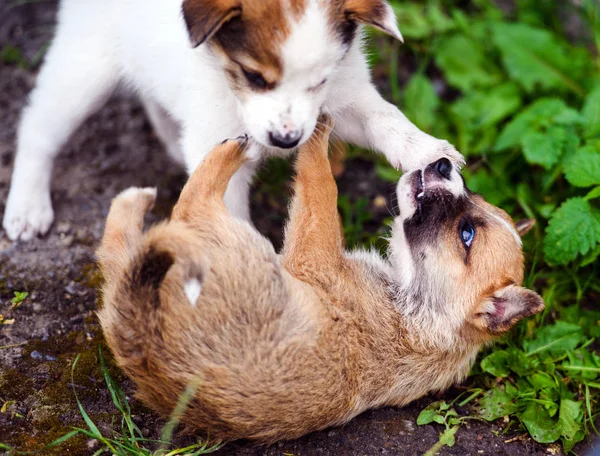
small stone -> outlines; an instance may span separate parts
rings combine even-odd
[[[38,360],[42,360],[44,357],[39,351],[35,350],[30,353],[31,358]]]
[[[38,302],[34,303],[33,303],[32,307],[34,312],[39,312],[43,310],[43,307],[41,303],[36,303]]]
[[[91,439],[86,442],[86,446],[91,450],[95,449],[98,445],[98,441],[95,439]]]
[[[66,247],[70,247],[73,244],[74,240],[74,236],[72,235],[65,235],[67,236],[61,235],[61,237],[60,241],[62,245]]]
[[[70,222],[66,221],[60,221],[56,226],[56,232],[60,234],[66,234],[70,232],[72,228],[72,224]]]

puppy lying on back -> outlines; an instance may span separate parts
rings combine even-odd
[[[221,440],[247,438],[265,442],[292,438],[347,421],[367,409],[387,405],[404,405],[432,391],[443,390],[466,376],[481,346],[522,319],[543,310],[543,301],[536,293],[521,287],[524,266],[519,231],[507,214],[467,190],[458,171],[445,158],[402,177],[397,188],[401,214],[395,219],[388,260],[373,252],[346,252],[337,212],[337,189],[328,164],[327,147],[331,125],[326,121],[300,150],[296,165],[295,192],[281,256],[251,225],[229,215],[222,200],[230,177],[243,165],[246,140],[229,141],[215,148],[191,176],[169,220],[142,233],[143,217],[154,201],[154,189],[129,189],[113,200],[98,256],[106,281],[103,289],[104,306],[99,315],[106,339],[122,369],[136,382],[143,400],[160,414],[169,415],[187,385],[198,385],[182,421]]]

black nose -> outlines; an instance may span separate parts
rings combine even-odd
[[[451,176],[452,169],[452,165],[450,161],[446,158],[442,158],[434,163],[433,167],[437,174],[442,177],[449,180]]]
[[[302,135],[302,131],[292,131],[294,132],[289,132],[284,135],[280,135],[279,133],[275,132],[269,132],[269,140],[273,146],[286,149],[295,147],[299,142]]]

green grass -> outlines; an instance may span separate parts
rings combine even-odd
[[[110,435],[103,435],[85,410],[77,395],[77,391],[73,387],[73,392],[81,415],[86,427],[74,427],[72,431],[62,436],[48,445],[48,449],[61,446],[71,438],[81,435],[98,442],[98,448],[94,451],[93,456],[105,454],[120,456],[173,456],[177,455],[198,456],[211,453],[221,448],[222,444],[213,444],[200,440],[193,444],[182,448],[173,448],[171,443],[172,437],[189,402],[193,396],[198,385],[191,383],[182,394],[176,407],[163,429],[160,439],[150,439],[143,436],[142,432],[133,420],[132,412],[127,399],[121,388],[110,376],[100,346],[99,347],[99,357],[101,370],[105,383],[117,412],[112,424]],[[12,454],[33,454],[27,452],[19,451],[7,445],[0,443],[0,448],[8,451]],[[75,384],[73,377],[79,359],[78,355],[71,365],[71,384]]]

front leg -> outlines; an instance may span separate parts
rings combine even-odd
[[[206,158],[213,146],[219,144],[224,138],[238,137],[244,133],[242,124],[232,117],[230,113],[217,112],[213,119],[202,117],[206,113],[199,112],[189,116],[197,120],[188,125],[184,124],[182,139],[182,148],[188,173],[191,175],[200,163]],[[249,222],[251,221],[250,211],[249,192],[252,179],[254,175],[260,154],[255,144],[250,144],[246,153],[249,160],[240,166],[236,173],[231,177],[223,198],[229,213],[233,216]],[[224,121],[220,126],[214,119],[223,119]]]
[[[446,141],[435,138],[421,131],[394,105],[384,100],[371,83],[366,81],[360,88],[356,87],[351,98],[351,103],[335,113],[336,128],[335,132],[342,140],[383,153],[393,167],[407,171],[421,169],[442,157],[446,157],[460,167],[464,164],[464,158],[453,146]]]
[[[320,283],[328,277],[338,274],[344,258],[344,239],[337,208],[337,187],[333,177],[328,157],[328,140],[333,124],[330,118],[320,120],[312,137],[300,147],[295,167],[296,171],[294,187],[294,195],[290,209],[289,223],[286,227],[284,245],[282,255],[282,264],[292,275],[308,282],[316,281]]]
[[[226,190],[231,184],[232,177],[238,173],[247,160],[244,153],[248,143],[248,137],[244,135],[234,140],[227,140],[216,146],[200,164],[195,169],[186,183],[172,212],[171,220],[184,222],[193,225],[202,225],[208,218],[215,217],[227,213],[224,197]]]

